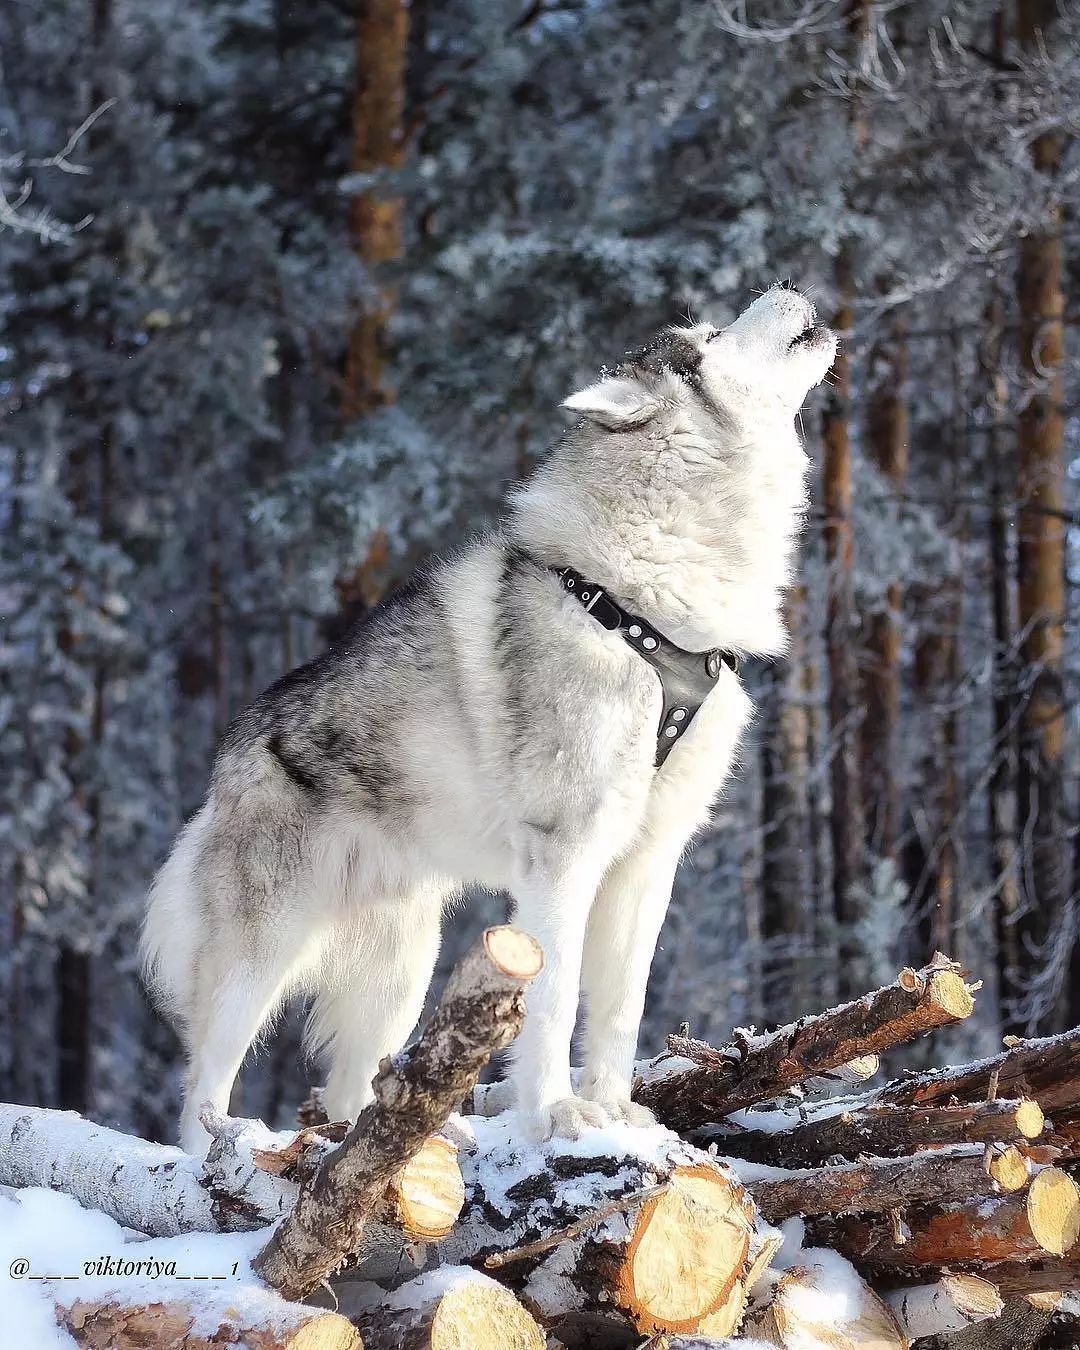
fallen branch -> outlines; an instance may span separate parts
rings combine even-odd
[[[426,1139],[441,1128],[472,1087],[493,1052],[508,1045],[519,1032],[525,1013],[524,990],[542,969],[543,957],[537,942],[510,927],[489,928],[452,974],[438,1008],[414,1045],[381,1065],[373,1084],[375,1102],[364,1110],[340,1147],[319,1166],[311,1180],[302,1186],[296,1204],[252,1264],[263,1280],[289,1297],[303,1297],[360,1247],[363,1230],[394,1173],[419,1151]]]
[[[862,1056],[883,1051],[931,1030],[967,1018],[974,1008],[972,993],[955,966],[941,959],[921,971],[904,970],[892,985],[816,1017],[807,1018],[765,1036],[749,1038],[720,1052],[706,1046],[694,1056],[675,1059],[663,1056],[651,1064],[635,1086],[634,1099],[651,1109],[668,1127],[683,1131],[723,1119],[726,1115],[757,1102],[774,1099],[797,1084]],[[678,1041],[684,1050],[688,1042]]]

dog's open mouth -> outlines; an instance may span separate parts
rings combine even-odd
[[[811,347],[817,345],[820,341],[828,336],[829,330],[823,325],[811,320],[803,330],[789,343],[789,350],[793,351],[803,347]]]

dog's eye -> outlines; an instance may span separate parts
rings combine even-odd
[[[713,330],[705,339],[706,342],[711,342],[715,340],[721,335],[723,330]]]

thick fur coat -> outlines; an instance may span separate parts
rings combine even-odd
[[[445,905],[471,883],[511,893],[519,925],[540,939],[547,965],[531,991],[513,1070],[516,1102],[533,1134],[576,1133],[589,1124],[648,1118],[630,1099],[631,1072],[649,968],[680,856],[703,824],[728,773],[751,708],[737,677],[728,668],[660,769],[653,766],[662,693],[653,667],[569,597],[550,567],[572,567],[683,648],[773,655],[785,646],[780,603],[805,505],[806,459],[794,428],[794,413],[833,360],[835,341],[801,293],[778,286],[761,297],[730,327],[673,329],[565,403],[581,417],[514,497],[502,527],[428,570],[318,659],[281,679],[239,717],[220,748],[206,802],[183,831],[152,887],[142,946],[152,984],[182,1030],[191,1062],[180,1138],[192,1151],[206,1146],[196,1113],[204,1101],[223,1110],[249,1045],[290,991],[314,992],[310,1039],[330,1055],[325,1105],[333,1118],[353,1118],[368,1100],[379,1059],[402,1046],[419,1017],[436,956]],[[585,1000],[582,1072],[573,1092],[569,1052],[581,992]]]

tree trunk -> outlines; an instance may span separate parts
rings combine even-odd
[[[800,585],[788,592],[785,609],[790,642],[785,663],[773,667],[762,735],[762,804],[763,826],[762,889],[762,923],[766,955],[764,978],[767,1021],[782,1024],[800,1015],[811,1003],[812,923],[808,794],[808,717],[802,691],[805,660],[806,588]]]
[[[1062,764],[1065,724],[1062,669],[1065,602],[1064,474],[1064,258],[1060,206],[1047,209],[1042,226],[1021,237],[1017,280],[1020,367],[1027,388],[1019,420],[1017,545],[1018,611],[1025,688],[1020,710],[1019,799],[1018,837],[1028,852],[1024,874],[1030,878],[1018,923],[1019,983],[1029,998],[1024,1019],[1028,1030],[1057,1030],[1066,1007],[1057,990],[1036,991],[1034,985],[1046,962],[1045,944],[1062,916],[1067,890],[1067,853],[1062,810]],[[1031,52],[1048,39],[1056,11],[1055,0],[1017,0],[1017,38]],[[1063,149],[1060,135],[1044,131],[1032,144],[1033,167],[1049,181],[1056,174]]]
[[[869,617],[863,672],[865,710],[861,742],[863,789],[866,807],[867,844],[873,856],[896,860],[900,815],[900,785],[896,776],[900,705],[901,659],[901,623],[903,612],[903,585],[898,578],[889,583],[880,605]],[[870,385],[867,433],[870,453],[898,503],[904,494],[908,462],[908,420],[905,385],[907,376],[906,322],[896,315],[871,350],[867,367]]]
[[[390,1296],[381,1296],[378,1304],[357,1313],[355,1319],[361,1330],[364,1350],[544,1350],[546,1338],[538,1323],[504,1286],[472,1269],[448,1268],[420,1277],[398,1288]]]
[[[404,115],[409,24],[408,0],[358,0],[356,11],[356,88],[353,105],[351,169],[360,175],[391,172],[402,164],[405,151]],[[346,359],[342,413],[345,423],[394,400],[394,392],[386,377],[385,331],[395,305],[395,291],[377,276],[382,266],[399,258],[402,250],[402,199],[377,185],[360,192],[351,203],[350,224],[353,247],[368,274],[370,290],[350,335]]]
[[[181,1299],[131,1306],[116,1298],[102,1302],[82,1300],[57,1308],[57,1320],[79,1346],[92,1350],[208,1350],[210,1346],[240,1350],[362,1350],[360,1335],[345,1317],[322,1309],[287,1303],[266,1294],[254,1309],[252,1290],[244,1289],[242,1312],[234,1304],[236,1297],[223,1290],[201,1291],[196,1301],[186,1302]]]

